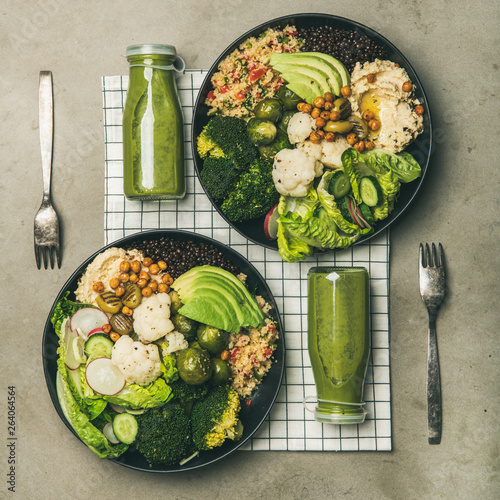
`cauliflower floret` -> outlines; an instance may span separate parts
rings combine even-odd
[[[316,173],[316,160],[307,156],[305,152],[295,149],[284,149],[276,154],[274,160],[272,177],[277,190],[280,194],[297,197],[306,196],[315,177]]]
[[[320,143],[316,144],[308,140],[297,144],[295,148],[304,152],[307,156],[316,160],[315,169],[315,177],[320,177],[323,173],[323,164],[321,163],[322,153],[322,147]]]
[[[134,330],[142,342],[147,343],[153,342],[163,337],[174,329],[174,325],[170,319],[170,296],[166,293],[159,293],[143,299],[140,305],[134,309],[133,315],[134,323]]]
[[[313,119],[309,113],[299,112],[294,114],[289,121],[287,128],[287,132],[290,143],[293,144],[299,143],[304,141],[310,136],[311,132],[317,129],[314,117]]]
[[[162,355],[165,356],[173,352],[188,348],[190,343],[185,339],[184,335],[176,331],[172,332],[167,334],[164,338],[168,344],[168,348],[162,349]]]
[[[115,343],[112,349],[111,362],[119,368],[127,382],[145,386],[157,379],[161,374],[161,362],[158,347],[156,344],[145,345],[137,341],[133,341],[131,337],[127,335],[122,335]]]
[[[336,140],[333,142],[321,141],[322,152],[321,161],[325,166],[332,168],[341,168],[343,165],[341,159],[342,153],[350,146],[345,137],[338,134]]]

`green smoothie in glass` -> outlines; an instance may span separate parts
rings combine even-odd
[[[314,411],[315,419],[321,422],[343,424],[355,424],[364,422],[366,413],[363,408],[363,388],[370,350],[369,299],[369,276],[366,268],[317,267],[309,269],[308,278],[308,349],[316,386],[318,404]]]

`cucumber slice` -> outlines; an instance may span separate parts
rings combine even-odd
[[[379,204],[382,199],[383,195],[382,189],[377,179],[373,176],[367,176],[361,178],[360,185],[360,194],[363,202],[370,207],[373,207]]]
[[[337,201],[337,205],[340,211],[343,218],[347,221],[351,223],[355,223],[351,215],[348,204],[348,196],[343,197]]]
[[[137,419],[132,415],[128,413],[122,413],[115,416],[113,420],[113,431],[117,439],[121,442],[125,444],[132,444],[135,440],[137,436],[138,430],[138,426]]]
[[[374,221],[373,215],[370,209],[365,203],[360,203],[359,208],[365,220],[372,226],[375,224],[375,219]]]
[[[105,357],[110,358],[111,356],[113,345],[114,345],[107,335],[103,334],[94,334],[86,341],[85,346],[85,352],[88,357]]]
[[[348,175],[342,171],[339,171],[334,174],[330,180],[328,188],[328,192],[333,195],[335,199],[339,199],[343,197],[349,193],[351,189],[350,181]]]

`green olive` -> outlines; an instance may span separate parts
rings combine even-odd
[[[199,323],[177,312],[171,319],[174,325],[176,331],[183,334],[187,340],[195,339],[197,330]]]
[[[341,120],[346,120],[351,114],[351,104],[349,100],[347,98],[341,97],[333,101],[333,106],[330,111],[334,111],[339,112],[341,116]]]
[[[111,316],[110,321],[109,319],[112,330],[121,335],[126,335],[130,334],[133,330],[133,320],[131,317],[124,314],[120,312]]]
[[[210,379],[213,370],[209,355],[207,351],[194,347],[189,347],[178,352],[176,362],[179,375],[183,381],[190,385],[198,385],[203,383]]]
[[[132,309],[136,308],[141,302],[143,297],[140,288],[137,284],[127,283],[125,293],[122,297],[122,304]]]
[[[106,291],[108,292],[103,292],[99,294],[96,300],[98,306],[105,312],[113,314],[119,312],[122,306],[122,302],[118,296],[114,293],[110,291]]]
[[[353,124],[352,132],[355,133],[358,138],[364,140],[368,136],[369,132],[368,126],[366,122],[361,118],[355,115],[350,115],[347,120]]]
[[[228,363],[219,358],[211,358],[212,370],[212,374],[209,382],[213,385],[220,385],[224,384],[230,380],[231,374],[231,370]]]
[[[208,350],[210,354],[215,354],[219,353],[227,347],[228,343],[229,336],[228,332],[226,332],[217,328],[206,325],[201,325],[197,331],[197,338],[199,343],[203,348]]]
[[[354,124],[348,121],[333,121],[329,120],[326,124],[323,129],[326,132],[345,134],[349,133],[353,129]]]

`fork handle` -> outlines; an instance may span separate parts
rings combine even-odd
[[[440,373],[437,342],[436,325],[436,315],[429,312],[429,336],[428,340],[427,379],[427,401],[428,423],[428,440],[429,444],[439,444],[441,440],[442,424],[442,409],[441,392]]]
[[[51,172],[53,144],[53,97],[52,74],[50,71],[40,71],[39,98],[39,121],[40,139],[42,166],[44,199],[50,199]]]

